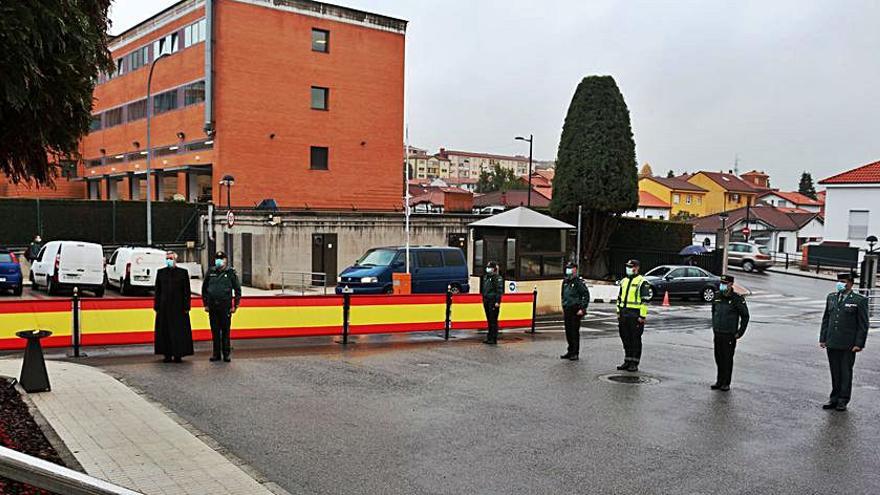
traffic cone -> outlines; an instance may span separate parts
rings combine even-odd
[[[670,292],[666,291],[664,293],[663,303],[662,301],[662,306],[667,307],[671,306],[670,305],[669,293]]]

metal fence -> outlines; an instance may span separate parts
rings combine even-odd
[[[806,260],[801,253],[780,253],[776,252],[770,254],[776,264],[787,269],[800,267],[805,270],[814,269],[817,274],[823,269],[840,269],[854,271],[858,270],[858,261],[852,262],[835,257],[826,257],[815,255],[810,255]]]
[[[59,494],[68,495],[140,495],[139,493],[32,456],[27,455],[4,447],[0,447],[0,476]]]
[[[281,288],[282,294],[294,294],[299,293],[300,295],[313,294],[327,294],[329,288],[333,287],[333,281],[329,280],[328,274],[320,272],[289,272],[281,272]]]
[[[880,327],[880,289],[875,288],[873,289],[857,289],[858,292],[868,298],[870,327]]]

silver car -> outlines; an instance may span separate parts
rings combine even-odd
[[[757,271],[762,272],[774,264],[771,254],[768,247],[751,243],[739,242],[733,242],[728,245],[728,264],[732,266],[738,266],[742,267],[744,271],[749,272]]]

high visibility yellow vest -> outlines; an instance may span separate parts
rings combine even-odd
[[[647,306],[642,299],[642,286],[644,282],[644,278],[639,274],[631,278],[627,277],[619,282],[620,289],[617,304],[618,313],[625,309],[638,310],[640,317],[647,317]]]

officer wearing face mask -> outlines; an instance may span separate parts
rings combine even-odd
[[[737,342],[745,333],[749,320],[749,312],[744,297],[733,290],[734,277],[727,275],[722,275],[718,295],[713,302],[712,309],[712,321],[714,337],[714,351],[717,368],[717,376],[716,383],[710,386],[712,390],[729,391],[732,374],[734,352]]]
[[[201,293],[205,310],[209,313],[213,345],[213,353],[210,361],[214,362],[221,359],[221,351],[223,362],[230,362],[231,345],[230,341],[231,315],[236,312],[241,300],[241,285],[238,277],[234,269],[228,266],[228,261],[224,252],[217,252],[215,256],[215,266],[210,269],[204,280]]]
[[[502,296],[504,293],[504,281],[498,272],[498,264],[492,260],[486,266],[481,289],[482,298],[488,326],[488,334],[484,344],[496,345],[499,330],[498,321]]]
[[[841,272],[838,276],[836,291],[828,295],[819,338],[820,347],[826,350],[832,378],[832,389],[829,402],[823,405],[823,409],[834,409],[845,412],[851,395],[853,370],[856,354],[864,349],[869,327],[868,298],[853,292],[853,274]]]
[[[562,283],[561,296],[566,338],[568,346],[566,354],[560,356],[560,358],[575,361],[579,360],[580,332],[581,322],[587,311],[590,300],[590,292],[584,280],[578,276],[577,265],[570,261],[565,268],[565,278]]]
[[[619,332],[623,344],[625,355],[624,363],[616,369],[634,372],[638,371],[642,349],[642,335],[647,315],[647,305],[643,302],[648,290],[648,285],[639,273],[640,267],[640,262],[634,259],[628,261],[626,265],[626,276],[619,283],[619,292],[616,309],[618,314]]]

